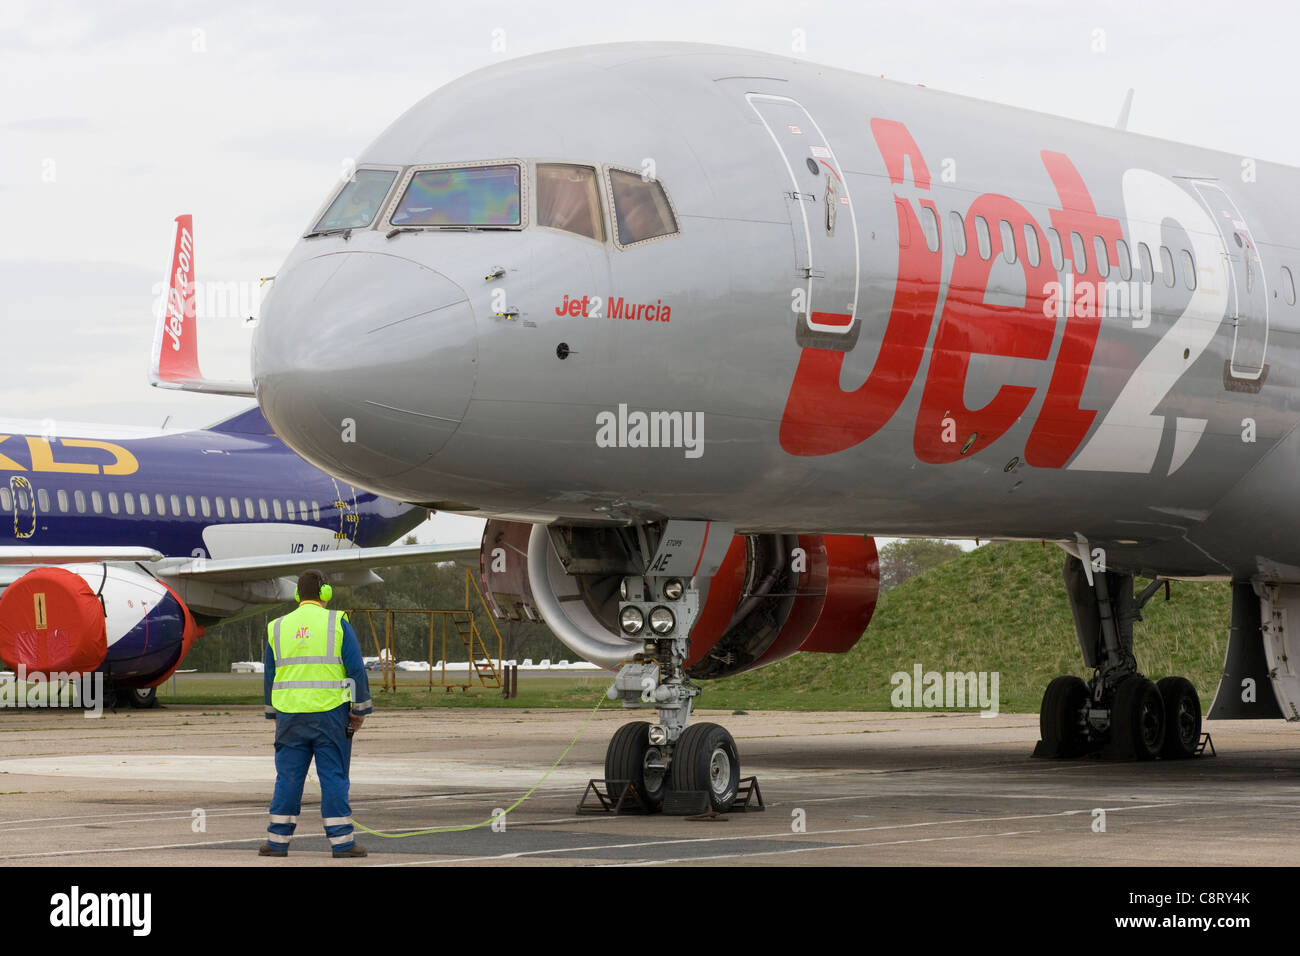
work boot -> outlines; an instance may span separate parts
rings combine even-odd
[[[361,858],[368,856],[367,850],[359,844],[354,843],[353,846],[345,850],[333,850],[332,853],[333,858],[338,859]]]
[[[258,852],[259,856],[268,857],[287,857],[288,853],[287,847],[282,848],[273,846],[265,843],[259,847]]]

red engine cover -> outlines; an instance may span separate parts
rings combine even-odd
[[[56,567],[46,567],[31,571],[6,588],[0,598],[0,657],[12,667],[23,666],[29,672],[43,673],[72,671],[91,672],[101,665],[108,650],[104,610],[95,594],[79,575]]]
[[[872,618],[879,594],[879,556],[873,537],[833,535],[822,538],[826,547],[827,571],[825,600],[814,628],[797,649],[802,652],[844,653],[853,647],[862,636]]]

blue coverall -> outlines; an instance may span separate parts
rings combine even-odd
[[[325,831],[334,852],[345,851],[353,847],[354,839],[349,800],[349,773],[351,740],[346,734],[350,714],[365,715],[373,711],[367,677],[357,637],[349,622],[344,618],[341,655],[348,679],[353,682],[355,698],[351,706],[344,704],[332,710],[318,713],[279,713],[271,705],[275,668],[274,652],[268,643],[264,653],[264,698],[266,718],[276,720],[275,750],[276,782],[270,807],[271,822],[268,827],[268,845],[274,849],[287,850],[289,840],[295,830],[308,769],[314,756],[321,789],[321,810]]]

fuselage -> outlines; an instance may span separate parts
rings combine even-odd
[[[674,43],[565,50],[478,71],[421,100],[361,155],[358,167],[394,173],[378,213],[366,227],[310,230],[280,270],[254,339],[254,375],[262,408],[286,442],[315,465],[369,491],[454,511],[532,521],[583,523],[689,518],[729,521],[739,530],[1091,540],[1105,545],[1111,565],[1175,575],[1300,580],[1300,545],[1290,487],[1300,458],[1296,402],[1300,173],[1289,168],[763,54]],[[481,177],[516,167],[518,214],[491,212],[476,227],[422,220],[457,164]],[[559,167],[589,171],[598,185],[598,230],[559,216],[552,179]],[[617,200],[636,191],[628,175],[656,185],[673,230],[649,236]],[[412,183],[434,197],[412,201]]]
[[[96,426],[61,425],[57,432],[37,421],[0,421],[0,544],[39,547],[148,547],[170,557],[237,558],[259,555],[298,554],[388,544],[427,517],[422,510],[357,491],[309,466],[278,441],[256,409],[209,429],[167,433]]]

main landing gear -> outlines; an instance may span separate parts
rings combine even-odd
[[[1098,752],[1106,758],[1131,760],[1180,759],[1196,756],[1200,745],[1202,712],[1199,697],[1193,685],[1184,677],[1167,677],[1155,683],[1139,673],[1133,651],[1133,624],[1141,619],[1141,610],[1163,583],[1155,580],[1135,598],[1132,574],[1095,569],[1074,555],[1066,557],[1064,575],[1085,666],[1095,669],[1090,682],[1071,676],[1057,677],[1048,684],[1040,711],[1040,736],[1033,756],[1063,758]],[[1081,551],[1087,555],[1086,540]]]
[[[659,576],[627,576],[620,585],[619,627],[627,637],[643,637],[643,648],[623,665],[608,692],[609,699],[621,701],[625,708],[656,708],[660,714],[657,725],[642,721],[626,724],[616,732],[607,749],[605,764],[606,780],[631,780],[644,805],[652,811],[660,809],[667,791],[705,791],[713,810],[724,813],[735,804],[740,780],[740,763],[734,739],[726,729],[713,723],[689,724],[692,703],[699,690],[685,674],[689,632],[699,612],[700,594],[693,579]],[[611,799],[617,799],[616,786],[610,785]]]

